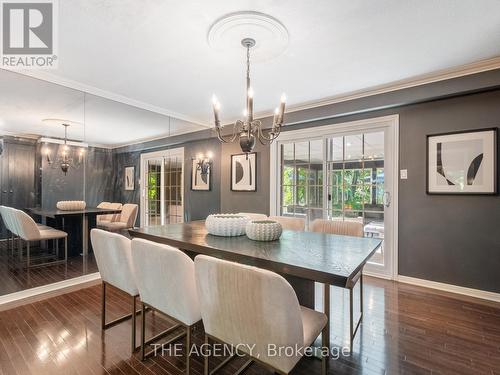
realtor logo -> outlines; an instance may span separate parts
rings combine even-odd
[[[7,68],[27,69],[40,68],[55,68],[57,61],[56,47],[57,47],[56,39],[57,35],[56,31],[57,21],[57,0],[34,0],[27,2],[20,0],[0,0],[1,9],[2,35],[1,39],[2,43],[1,56],[2,67]]]

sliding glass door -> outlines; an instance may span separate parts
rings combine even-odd
[[[183,164],[184,166],[183,148],[179,148],[144,154],[141,155],[141,226],[158,225],[162,225],[182,222],[184,214],[183,204],[184,200],[183,191]]]
[[[273,152],[277,178],[274,188],[275,192],[271,206],[272,212],[280,215],[302,217],[308,225],[314,220],[319,218],[331,220],[347,220],[360,222],[364,229],[364,235],[384,239],[383,245],[371,259],[366,271],[389,277],[394,274],[395,260],[392,256],[393,252],[395,229],[395,211],[391,203],[391,196],[397,188],[395,184],[397,119],[392,117],[346,124],[316,128],[312,131],[304,130],[284,133]]]

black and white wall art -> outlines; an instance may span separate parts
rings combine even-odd
[[[194,191],[210,191],[211,168],[207,169],[206,173],[202,173],[202,169],[198,167],[198,160],[194,159],[192,161],[192,170],[191,189]]]
[[[427,135],[427,193],[432,194],[497,194],[497,168],[496,164],[497,158],[497,128],[432,135]]]
[[[130,167],[125,167],[124,180],[124,186],[126,191],[133,191],[135,188],[135,167],[133,166],[128,166]]]
[[[256,153],[250,153],[246,154],[241,154],[231,155],[231,190],[236,191],[256,191],[256,175],[257,177],[256,168]]]

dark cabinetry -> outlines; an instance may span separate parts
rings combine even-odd
[[[0,204],[21,209],[34,206],[35,202],[35,172],[36,140],[11,137],[3,137],[3,148],[0,157]],[[2,222],[1,227],[1,235],[3,239],[6,234],[5,227]]]

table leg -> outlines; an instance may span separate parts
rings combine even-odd
[[[329,350],[330,352],[330,337],[331,333],[330,318],[330,285],[328,284],[324,284],[324,313],[327,317],[327,322],[322,332],[322,335],[326,335],[322,341],[323,341],[324,346],[326,346]]]
[[[83,215],[82,222],[82,253],[85,258],[88,254],[88,219],[87,215]]]

